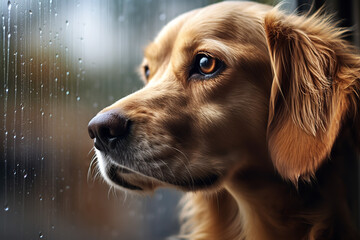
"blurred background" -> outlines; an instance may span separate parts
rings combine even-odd
[[[158,240],[179,232],[177,203],[182,193],[169,189],[160,189],[151,197],[124,196],[121,192],[110,191],[108,186],[99,179],[87,178],[88,168],[93,155],[92,142],[87,133],[87,122],[102,108],[142,87],[142,83],[136,73],[137,66],[141,63],[143,50],[165,24],[181,13],[217,2],[212,0],[11,0],[1,0],[0,5],[0,200],[0,239],[101,239]],[[348,39],[359,45],[358,27],[360,10],[358,1],[333,1],[326,2],[331,12],[337,11],[345,26],[354,26],[354,33]],[[312,1],[300,0],[286,0],[283,8],[293,11],[305,11],[310,8]],[[358,203],[358,179],[354,180],[354,202]],[[319,7],[326,1],[314,1],[315,8]],[[263,1],[274,5],[280,1]],[[352,170],[357,178],[357,166]]]

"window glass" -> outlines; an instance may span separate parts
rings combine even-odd
[[[1,0],[0,5],[0,134],[0,239],[134,239],[161,239],[178,231],[178,210],[177,206],[181,193],[169,189],[159,190],[153,196],[143,197],[127,195],[109,188],[91,168],[88,175],[89,164],[94,153],[92,149],[92,140],[88,137],[87,128],[88,121],[102,108],[142,87],[142,83],[136,73],[136,67],[141,63],[144,46],[151,41],[166,23],[183,12],[217,2],[212,0],[181,1],[175,0],[13,0]],[[290,9],[294,7],[294,1],[287,0]]]

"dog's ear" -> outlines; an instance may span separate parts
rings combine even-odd
[[[297,16],[286,16],[275,10],[268,13],[265,17],[264,25],[274,76],[271,91],[269,107],[268,138],[268,145],[271,157],[275,167],[282,176],[296,183],[300,177],[307,179],[312,176],[320,165],[329,155],[335,139],[338,134],[341,123],[349,104],[348,99],[344,93],[346,82],[339,78],[339,72],[343,69],[339,64],[340,58],[334,49],[344,45],[344,41],[340,39],[341,31],[331,26],[327,19],[316,16],[311,17]]]

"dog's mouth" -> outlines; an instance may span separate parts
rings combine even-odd
[[[194,191],[206,188],[216,187],[220,181],[221,177],[221,174],[208,172],[207,174],[203,175],[196,174],[192,175],[187,167],[185,172],[174,169],[169,171],[170,167],[167,165],[162,166],[162,170],[159,164],[158,167],[154,168],[150,165],[149,166],[140,168],[136,170],[122,165],[118,163],[112,158],[98,151],[97,152],[100,172],[101,172],[104,178],[110,185],[117,186],[123,189],[140,192],[152,192],[159,187],[175,187],[181,190],[188,191]]]
[[[111,165],[108,170],[107,173],[107,175],[111,181],[112,181],[116,184],[124,188],[131,190],[137,190],[141,191],[144,189],[142,188],[134,185],[126,181],[121,175],[121,173],[124,174],[130,174],[132,173],[128,170],[119,166]]]

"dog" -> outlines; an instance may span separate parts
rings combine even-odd
[[[330,18],[321,13],[304,16],[283,13],[279,8],[250,2],[222,2],[183,14],[166,25],[155,39],[145,50],[143,62],[140,69],[145,85],[142,89],[118,101],[102,110],[88,123],[89,136],[94,140],[98,167],[103,177],[109,184],[125,191],[147,193],[161,187],[172,187],[187,192],[182,200],[183,208],[181,216],[182,225],[180,237],[195,240],[209,240],[350,239],[360,239],[356,229],[352,223],[343,168],[346,162],[337,149],[341,149],[345,141],[351,141],[352,151],[357,148],[360,132],[359,108],[360,79],[360,57],[355,48],[342,38],[346,30],[337,27]]]

